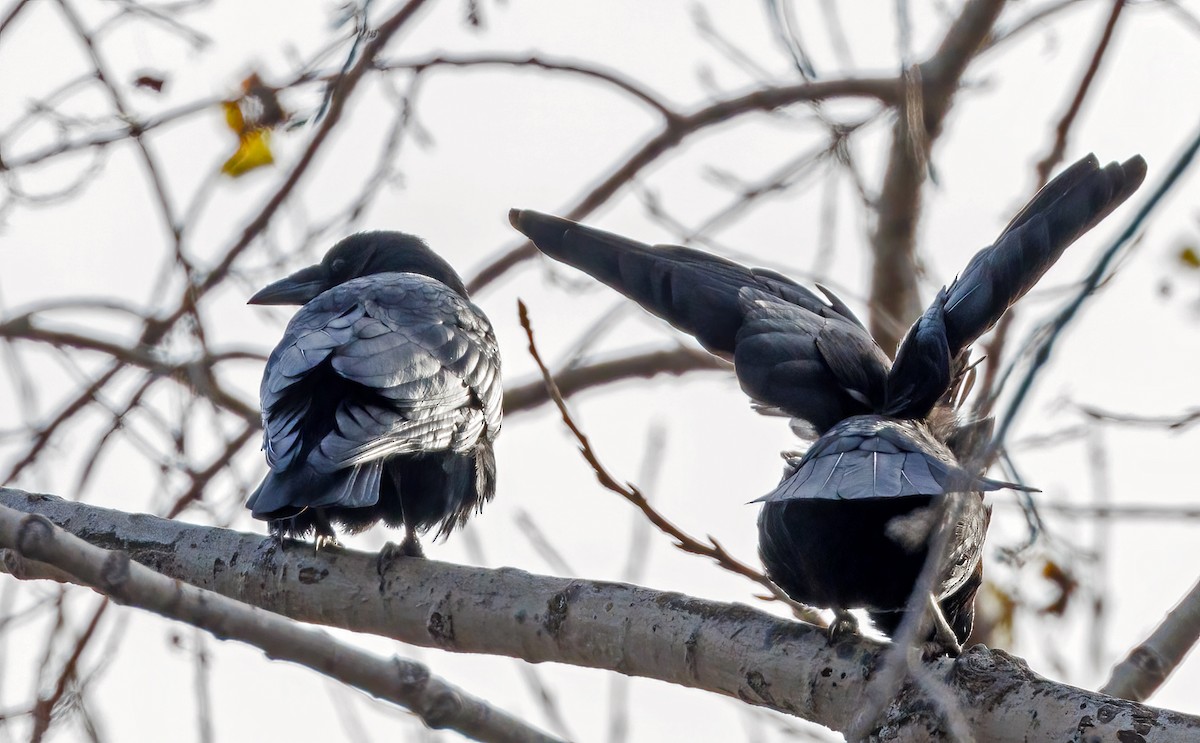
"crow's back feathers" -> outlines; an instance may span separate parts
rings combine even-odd
[[[494,492],[495,467],[491,447],[501,423],[500,357],[492,329],[484,314],[466,298],[462,283],[445,262],[415,238],[399,233],[362,233],[338,244],[321,262],[274,283],[255,295],[257,303],[307,302],[292,319],[265,367],[261,390],[265,449],[270,472],[247,502],[255,517],[271,520],[274,532],[299,535],[312,528],[331,537],[331,520],[357,531],[382,518],[392,525],[421,530],[440,523],[443,532],[458,524]]]

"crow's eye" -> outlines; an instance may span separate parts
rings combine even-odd
[[[343,258],[336,258],[331,264],[330,269],[333,274],[339,274],[346,268],[346,260]]]

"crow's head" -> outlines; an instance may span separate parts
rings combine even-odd
[[[327,290],[352,279],[374,274],[390,272],[420,274],[438,280],[466,298],[467,292],[462,280],[449,264],[429,248],[420,238],[400,232],[377,231],[354,234],[342,240],[329,250],[320,263],[300,270],[263,288],[247,301],[251,304],[288,304],[303,305]]]

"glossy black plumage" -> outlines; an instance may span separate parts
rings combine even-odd
[[[255,518],[267,520],[275,535],[335,538],[335,523],[354,533],[380,521],[406,529],[406,550],[419,551],[414,535],[437,525],[440,535],[461,524],[495,493],[495,465],[492,446],[501,424],[500,358],[492,328],[483,312],[468,300],[464,284],[450,266],[415,237],[395,232],[359,233],[340,242],[319,263],[266,287],[249,301],[258,304],[302,304],[267,362],[261,387],[265,450],[270,471],[247,503]]]
[[[748,268],[701,251],[671,246],[650,246],[538,212],[512,210],[509,220],[546,254],[587,272],[699,340],[707,350],[733,360],[741,388],[758,403],[798,418],[820,438],[791,465],[780,486],[767,496],[759,520],[760,550],[769,574],[794,600],[836,609],[867,608],[883,631],[895,631],[924,562],[944,495],[956,501],[950,553],[940,567],[933,595],[958,641],[970,634],[974,594],[981,580],[981,554],[988,518],[981,491],[1007,486],[966,469],[990,436],[990,421],[958,421],[949,407],[950,393],[963,373],[970,344],[995,324],[1009,306],[1027,292],[1070,244],[1130,196],[1146,176],[1141,157],[1103,167],[1089,155],[1052,180],[1010,223],[993,245],[980,251],[956,280],[943,289],[901,342],[893,364],[845,304],[822,287],[824,299],[776,272]]]

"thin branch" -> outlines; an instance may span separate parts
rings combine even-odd
[[[311,138],[308,145],[282,183],[217,264],[192,291],[190,295],[172,315],[157,324],[158,327],[169,327],[186,313],[189,305],[223,282],[235,262],[271,221],[275,214],[291,194],[314,161],[318,152],[343,115],[348,100],[366,73],[373,68],[376,58],[397,31],[405,25],[428,0],[409,0],[397,12],[380,24],[358,61],[346,74],[339,77],[335,85],[327,112]],[[156,341],[162,332],[148,329],[148,336]]]
[[[624,566],[620,575],[623,582],[640,583],[647,569],[652,545],[652,532],[650,523],[639,514],[634,514],[629,529],[629,544]],[[625,743],[631,726],[629,705],[631,678],[620,674],[613,674],[609,681],[607,743]],[[647,492],[652,493],[662,469],[666,439],[666,428],[660,423],[652,423],[645,443],[639,481],[647,484]]]
[[[916,230],[921,211],[923,186],[932,145],[939,135],[963,74],[989,33],[1004,4],[1003,0],[970,0],[948,30],[935,54],[926,61],[906,71],[904,104],[894,127],[888,163],[877,203],[877,221],[871,244],[873,263],[870,296],[870,331],[882,349],[890,355],[894,352],[905,329],[919,314],[922,306],[917,283]]]
[[[561,210],[568,219],[579,220],[591,213],[611,198],[647,167],[697,132],[752,112],[767,112],[798,103],[840,98],[868,98],[894,105],[898,100],[902,88],[894,78],[849,78],[782,87],[767,87],[711,104],[692,113],[667,120],[660,131],[638,146],[631,155],[594,186],[569,209]],[[537,251],[529,241],[525,241],[484,265],[467,284],[472,294],[497,280],[511,269],[536,255]]]
[[[209,631],[218,638],[238,640],[263,650],[269,657],[296,662],[379,698],[409,709],[433,729],[452,729],[478,741],[549,742],[557,740],[431,674],[425,665],[395,657],[385,659],[337,641],[328,634],[264,610],[170,578],[132,561],[126,553],[105,550],[90,544],[57,527],[44,516],[28,514],[0,505],[0,544],[26,558],[52,565],[75,577],[77,581],[123,603],[141,608]],[[34,741],[42,736],[35,730]]]
[[[167,362],[151,347],[141,344],[132,347],[87,334],[47,329],[35,324],[27,314],[0,324],[0,338],[44,343],[59,348],[71,348],[104,353],[123,365],[139,367],[176,381],[195,390],[218,406],[227,409],[252,424],[260,418],[256,407],[241,400],[225,390],[216,380],[212,372],[212,366],[225,361],[238,360],[264,361],[263,353],[246,349],[233,349],[208,353],[204,357],[189,361]]]
[[[556,59],[539,55],[486,54],[474,55],[453,55],[444,53],[430,57],[408,60],[381,60],[375,65],[376,69],[385,71],[400,70],[411,70],[418,73],[437,68],[462,68],[495,66],[537,69],[542,71],[567,73],[597,81],[615,88],[647,106],[668,121],[680,118],[680,114],[670,108],[663,97],[631,79],[614,70],[579,60]]]
[[[1078,409],[1085,415],[1093,419],[1135,426],[1141,426],[1179,430],[1188,428],[1200,421],[1200,409],[1194,409],[1173,415],[1143,415],[1112,412],[1088,405],[1079,405]]]
[[[1089,91],[1110,44],[1117,23],[1126,4],[1124,0],[1115,0],[1088,65],[1071,102],[1055,129],[1055,139],[1050,152],[1038,162],[1036,169],[1039,188],[1048,181],[1050,172],[1061,162],[1065,151],[1070,130]]]
[[[1053,168],[1061,162],[1066,146],[1068,135],[1108,48],[1117,22],[1125,5],[1124,0],[1115,0],[1113,9],[1106,22],[1088,65],[1069,106],[1055,128],[1055,139],[1051,150],[1036,166],[1036,191],[1046,183]],[[991,393],[999,377],[1000,365],[1010,329],[1019,310],[1011,307],[1001,318],[985,347],[985,352],[988,359],[976,404],[975,414],[980,417],[989,416],[995,401]]]
[[[929,603],[934,598],[933,589],[938,582],[964,507],[962,499],[979,497],[975,492],[945,494],[931,504],[938,516],[928,540],[925,561],[907,601],[905,614],[868,689],[863,705],[847,734],[849,740],[862,740],[873,730],[887,712],[894,712],[901,691],[919,662],[913,655],[914,649],[919,648],[928,634],[931,620]],[[961,713],[956,707],[940,705],[932,709],[955,729],[962,730]],[[929,676],[923,682],[933,688],[939,687]],[[941,689],[933,698],[942,700]],[[962,735],[954,735],[955,740],[965,739]]]
[[[212,479],[230,465],[233,459],[260,429],[261,425],[251,425],[244,428],[239,434],[227,443],[222,453],[213,459],[211,463],[202,470],[190,472],[191,484],[187,491],[178,496],[167,513],[167,518],[173,518],[179,515],[193,503],[201,499],[205,490]]]
[[[32,712],[33,720],[33,728],[30,739],[31,743],[40,743],[48,730],[56,707],[62,699],[69,685],[77,676],[80,657],[90,642],[101,620],[110,604],[107,599],[99,604],[60,671],[57,681],[49,695],[38,699]],[[7,540],[3,537],[4,517],[8,514],[20,520],[20,512],[0,506],[0,544],[5,544]]]
[[[1200,146],[1200,130],[1198,130],[1162,181],[1130,221],[1128,225],[1100,257],[1071,302],[1050,322],[1036,332],[1042,339],[1025,346],[1035,348],[1032,361],[1025,373],[996,431],[992,445],[994,451],[1000,450],[1017,414],[1027,398],[1040,371],[1049,360],[1055,344],[1064,330],[1074,319],[1083,305],[1093,294],[1101,283],[1107,279],[1109,265],[1138,232],[1165,195],[1170,192],[1183,174],[1189,169]],[[993,395],[998,395],[1012,369],[1011,365]]]
[[[1092,519],[1147,520],[1158,520],[1172,522],[1200,521],[1200,506],[1159,505],[1153,504],[1123,505],[1105,505],[1058,503],[1036,500],[1036,507],[1042,513],[1059,515],[1069,519],[1088,518]]]
[[[733,369],[730,364],[700,349],[682,347],[639,353],[632,353],[613,359],[568,368],[553,375],[557,388],[564,398],[597,387],[634,379],[648,379],[664,374],[679,376],[696,371],[718,371],[729,372]],[[552,399],[543,380],[539,379],[507,387],[504,396],[504,415],[509,416],[537,408]]]
[[[710,535],[704,543],[682,531],[654,509],[642,493],[632,484],[621,484],[611,475],[599,460],[588,439],[572,418],[550,372],[543,362],[537,349],[526,306],[518,299],[518,312],[521,324],[527,335],[529,353],[541,371],[548,394],[557,406],[564,423],[576,438],[582,455],[592,469],[601,485],[625,499],[639,509],[655,527],[675,540],[675,546],[680,550],[712,559],[721,567],[758,583],[767,589],[774,598],[815,619],[815,612],[793,601],[762,573],[733,557]]]
[[[120,363],[114,362],[89,384],[70,402],[61,408],[54,418],[39,428],[33,436],[33,440],[23,455],[14,462],[0,482],[11,482],[36,461],[43,450],[50,444],[60,427],[93,402],[102,389],[116,377],[123,367]]]
[[[0,36],[26,7],[31,0],[16,0],[13,5],[4,15],[0,22]]]
[[[985,42],[980,54],[992,51],[1000,47],[1005,43],[1020,37],[1024,32],[1038,28],[1043,27],[1046,20],[1062,12],[1082,3],[1087,0],[1058,0],[1058,2],[1045,3],[1032,10],[1024,17],[1003,27],[998,26]]]

